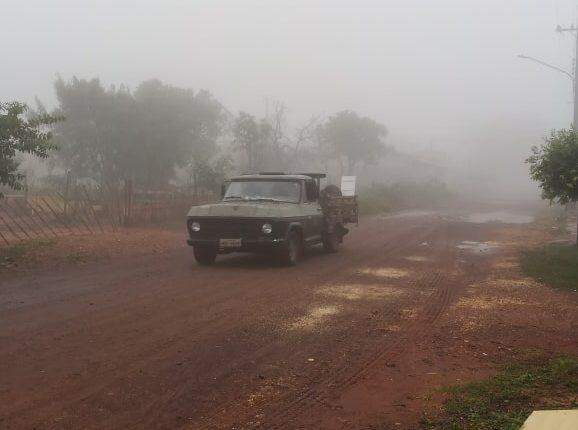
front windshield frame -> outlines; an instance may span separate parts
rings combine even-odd
[[[303,194],[303,185],[301,180],[295,179],[245,179],[241,180],[234,180],[228,181],[223,185],[225,185],[222,198],[222,201],[232,202],[233,201],[253,201],[258,202],[258,201],[299,204],[302,200]],[[229,194],[231,189],[231,185],[238,183],[266,183],[270,184],[275,183],[289,183],[296,184],[298,192],[294,197],[288,196],[262,195],[237,195],[240,193],[233,193]]]

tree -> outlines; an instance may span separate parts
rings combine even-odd
[[[85,80],[74,77],[68,83],[59,78],[54,83],[59,106],[55,112],[66,116],[67,121],[54,128],[54,137],[60,149],[57,155],[62,165],[72,173],[74,177],[88,177],[101,184],[111,184],[127,178],[131,173],[129,168],[131,155],[135,152],[136,140],[135,129],[137,125],[135,103],[127,87],[105,89],[98,79]]]
[[[188,165],[191,159],[207,160],[216,152],[216,140],[222,132],[225,121],[222,105],[207,92],[173,87],[155,79],[143,82],[133,93],[125,86],[104,88],[98,79],[84,80],[74,78],[67,83],[59,78],[55,84],[59,105],[58,111],[67,117],[68,121],[55,129],[55,137],[61,149],[59,156],[63,166],[68,169],[77,177],[89,177],[101,184],[116,184],[124,180],[133,180],[136,186],[152,189],[165,187],[174,176],[175,167]]]
[[[237,150],[243,152],[246,158],[246,167],[249,172],[253,172],[263,167],[263,157],[265,149],[263,143],[263,131],[259,123],[254,116],[244,112],[240,112],[238,116],[234,121],[232,126],[233,144]]]
[[[216,151],[216,140],[221,135],[225,123],[224,108],[208,91],[200,91],[196,93],[192,90],[165,85],[161,81],[154,79],[141,83],[134,94],[140,120],[139,129],[139,157],[138,166],[142,166],[140,173],[140,182],[150,187],[162,186],[174,175],[174,167],[209,160]]]
[[[578,201],[578,134],[574,128],[553,131],[541,146],[532,148],[532,154],[526,161],[530,166],[530,175],[532,179],[538,182],[542,192],[542,197],[552,202],[557,202],[563,205]],[[578,247],[578,236],[576,243]]]
[[[258,120],[252,115],[242,111],[232,123],[233,147],[245,155],[245,170],[252,172],[263,170],[275,171],[287,169],[291,163],[292,141],[286,136],[285,127],[285,116],[287,109],[283,103],[275,101],[270,114]]]
[[[288,163],[294,171],[314,171],[320,168],[319,164],[324,158],[321,151],[320,138],[320,121],[318,117],[312,116],[309,120],[302,125],[296,128],[295,131],[286,148]]]
[[[19,163],[16,157],[18,153],[28,153],[45,159],[50,151],[54,150],[55,146],[52,141],[52,133],[46,128],[62,119],[61,117],[46,114],[36,115],[28,119],[24,118],[29,108],[24,104],[15,102],[0,103],[0,185],[6,185],[13,189],[21,189],[24,175],[18,172]]]
[[[211,191],[218,194],[222,184],[227,176],[233,168],[233,162],[229,155],[225,154],[220,155],[206,159],[194,158],[188,166],[189,183],[193,186],[194,194],[198,195],[199,189]]]
[[[357,164],[361,162],[368,163],[373,162],[384,153],[385,149],[384,139],[387,135],[387,131],[386,127],[367,117],[361,117],[352,111],[346,110],[338,113],[327,120],[321,127],[320,132],[322,141],[326,147],[326,152],[331,156],[339,158],[346,157],[347,161],[347,173],[352,174]]]

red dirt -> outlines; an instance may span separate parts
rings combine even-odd
[[[536,347],[552,353],[578,353],[575,334],[578,323],[578,305],[574,295],[553,290],[522,278],[515,261],[519,244],[546,239],[542,232],[531,227],[469,224],[432,215],[367,219],[350,236],[341,252],[330,256],[314,250],[297,268],[281,268],[260,256],[226,256],[210,269],[194,265],[182,231],[138,231],[129,236],[110,235],[84,245],[58,244],[55,258],[48,253],[35,259],[41,269],[21,268],[0,273],[0,427],[8,429],[177,429],[306,429],[417,428],[432,389],[454,382],[482,378],[523,348]],[[490,253],[475,253],[455,248],[463,240],[492,240],[500,246]],[[67,256],[78,245],[91,250],[80,265],[67,264]],[[92,261],[99,249],[106,250],[107,258]]]

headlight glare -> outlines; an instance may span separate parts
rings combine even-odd
[[[192,222],[191,225],[191,231],[195,232],[199,232],[201,228],[200,223],[198,222]]]

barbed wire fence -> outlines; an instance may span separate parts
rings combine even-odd
[[[189,207],[195,204],[201,204],[214,200],[215,196],[212,192],[190,192],[186,190],[161,191],[155,190],[135,190],[131,181],[126,181],[121,187],[91,187],[86,185],[72,184],[68,181],[63,190],[26,190],[23,194],[4,195],[0,200],[0,246],[9,246],[19,242],[28,240],[57,238],[62,236],[103,234],[134,226],[159,225],[184,218]]]

